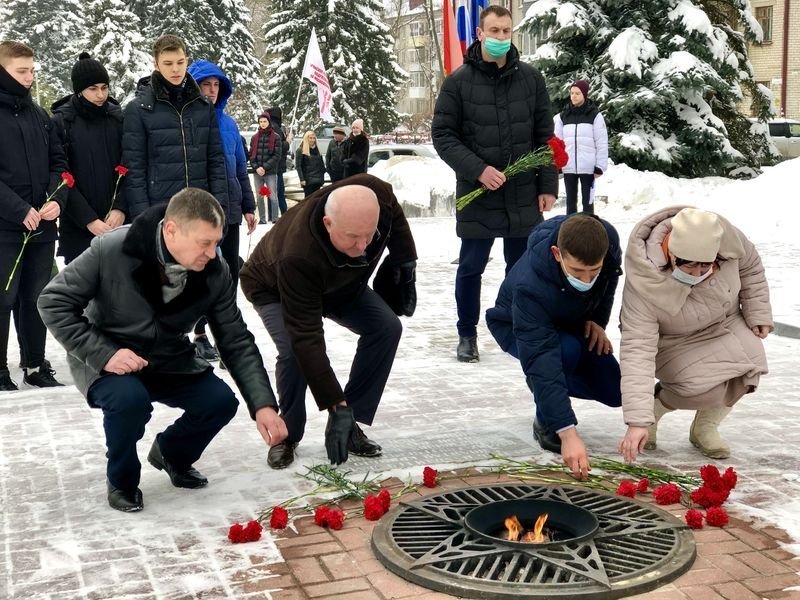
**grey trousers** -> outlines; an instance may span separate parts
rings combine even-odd
[[[402,326],[398,317],[372,289],[366,288],[364,292],[352,301],[324,316],[343,326],[359,336],[356,353],[352,363],[348,381],[344,389],[344,398],[353,410],[355,421],[371,426],[388,379],[402,332]],[[302,439],[306,422],[305,396],[307,385],[305,377],[294,355],[290,337],[286,329],[280,303],[254,306],[277,348],[276,381],[280,410],[288,429],[287,442],[296,443]]]

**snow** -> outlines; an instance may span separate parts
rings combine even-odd
[[[164,475],[144,464],[142,472],[145,512],[126,516],[105,507],[102,416],[89,408],[73,387],[3,394],[0,406],[0,498],[8,501],[0,516],[0,530],[26,536],[42,530],[48,532],[40,569],[29,574],[32,580],[52,581],[74,572],[93,554],[133,552],[137,557],[175,556],[176,539],[182,562],[198,567],[163,579],[157,590],[157,598],[174,598],[191,592],[200,597],[220,584],[214,572],[231,574],[251,567],[250,555],[257,554],[264,564],[282,561],[270,531],[257,543],[231,547],[224,535],[229,524],[254,518],[258,511],[310,490],[311,484],[298,477],[305,465],[324,463],[324,415],[313,410],[310,396],[308,428],[295,465],[281,472],[267,468],[263,443],[243,409],[212,443],[197,465],[212,481],[204,490],[175,490]],[[533,406],[518,365],[495,346],[482,323],[480,327],[481,364],[461,366],[453,357],[455,345],[452,260],[459,250],[452,216],[410,220],[419,255],[417,278],[419,302],[415,317],[403,320],[404,332],[397,359],[371,434],[388,450],[454,432],[529,440]],[[664,205],[689,204],[716,211],[744,230],[757,246],[766,269],[775,320],[799,326],[800,300],[795,290],[800,243],[795,230],[800,217],[795,184],[800,158],[764,170],[756,180],[736,181],[723,178],[679,179],[614,164],[597,182],[597,196],[608,196],[608,204],[598,204],[597,212],[615,225],[624,241],[637,221]],[[729,463],[740,473],[740,483],[729,505],[734,515],[785,528],[795,543],[786,547],[800,555],[800,467],[787,441],[795,439],[800,407],[796,394],[797,340],[772,336],[765,341],[771,370],[753,398],[744,398],[721,428],[735,450]],[[437,159],[416,159],[384,163],[380,173],[395,184],[398,197],[420,208],[429,197],[453,192],[454,174]],[[659,449],[643,459],[648,465],[671,465],[688,471],[708,462],[687,443],[688,410],[666,416],[660,425]],[[619,413],[589,402],[576,401],[576,409],[594,453],[616,458],[616,443],[625,430]],[[326,339],[335,370],[345,380],[356,341],[347,330],[326,322]],[[273,377],[275,350],[252,307],[240,296],[239,304]],[[424,464],[442,468],[459,465],[431,450],[422,463],[385,469],[384,474],[419,480]],[[483,307],[493,299],[503,271],[502,244],[496,244],[484,278]],[[55,466],[59,475],[32,496],[19,481],[27,472],[11,471],[24,463],[34,471]],[[138,450],[143,456],[156,433],[180,413],[158,405]],[[61,381],[70,381],[63,353],[50,337],[47,352]],[[107,583],[108,574],[82,571],[83,597]],[[9,359],[13,377],[20,380],[13,333]],[[527,457],[542,463],[554,457],[533,447]],[[607,328],[616,348],[620,345],[616,321]],[[247,255],[249,238],[242,235],[241,255]],[[18,523],[10,518],[24,509],[25,521]],[[173,563],[150,563],[150,567],[172,568]],[[261,237],[268,228],[260,225],[255,236]],[[751,431],[758,431],[758,443],[752,443]],[[225,597],[236,597],[226,586]]]
[[[680,21],[689,33],[695,32],[706,37],[708,41],[708,47],[711,51],[714,57],[719,61],[724,60],[727,50],[727,36],[722,32],[714,28],[710,21],[706,12],[689,0],[680,0],[668,14],[669,19],[676,21]]]
[[[650,63],[658,57],[658,49],[656,45],[643,30],[637,27],[629,27],[618,34],[608,49],[608,53],[615,68],[621,71],[629,70],[638,78],[642,78],[642,63]]]

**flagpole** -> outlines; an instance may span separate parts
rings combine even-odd
[[[290,134],[293,134],[294,128],[296,121],[296,111],[298,107],[303,81],[303,77],[301,73],[299,84],[298,82],[298,90],[294,107],[292,111],[292,116],[289,131]]]

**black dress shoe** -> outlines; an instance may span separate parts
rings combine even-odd
[[[109,506],[114,509],[124,512],[136,512],[143,510],[143,496],[141,490],[137,488],[133,490],[123,490],[115,487],[107,479],[108,500]]]
[[[353,455],[365,457],[377,457],[382,455],[382,447],[374,441],[370,440],[356,422],[353,428],[348,443],[348,452]]]
[[[546,431],[536,419],[534,419],[533,426],[533,434],[534,438],[543,449],[559,454],[561,453],[561,440],[559,435],[554,432]]]
[[[282,469],[288,467],[294,460],[294,450],[297,446],[297,442],[285,442],[285,441],[271,447],[268,452],[268,465],[274,469]]]
[[[211,344],[206,335],[200,335],[195,337],[194,341],[196,353],[199,357],[209,361],[213,361],[219,359],[219,355],[215,347]]]
[[[457,350],[457,359],[461,362],[472,363],[479,362],[479,354],[477,344],[477,336],[465,337],[460,335]]]
[[[157,469],[166,471],[175,487],[195,489],[207,486],[208,479],[191,466],[183,470],[179,470],[172,466],[162,455],[159,444],[158,438],[155,439],[148,455],[148,462]]]

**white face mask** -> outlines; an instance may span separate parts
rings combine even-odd
[[[710,276],[713,272],[713,265],[709,267],[707,272],[699,276],[694,276],[676,267],[672,272],[672,277],[682,283],[692,286],[699,284]]]

